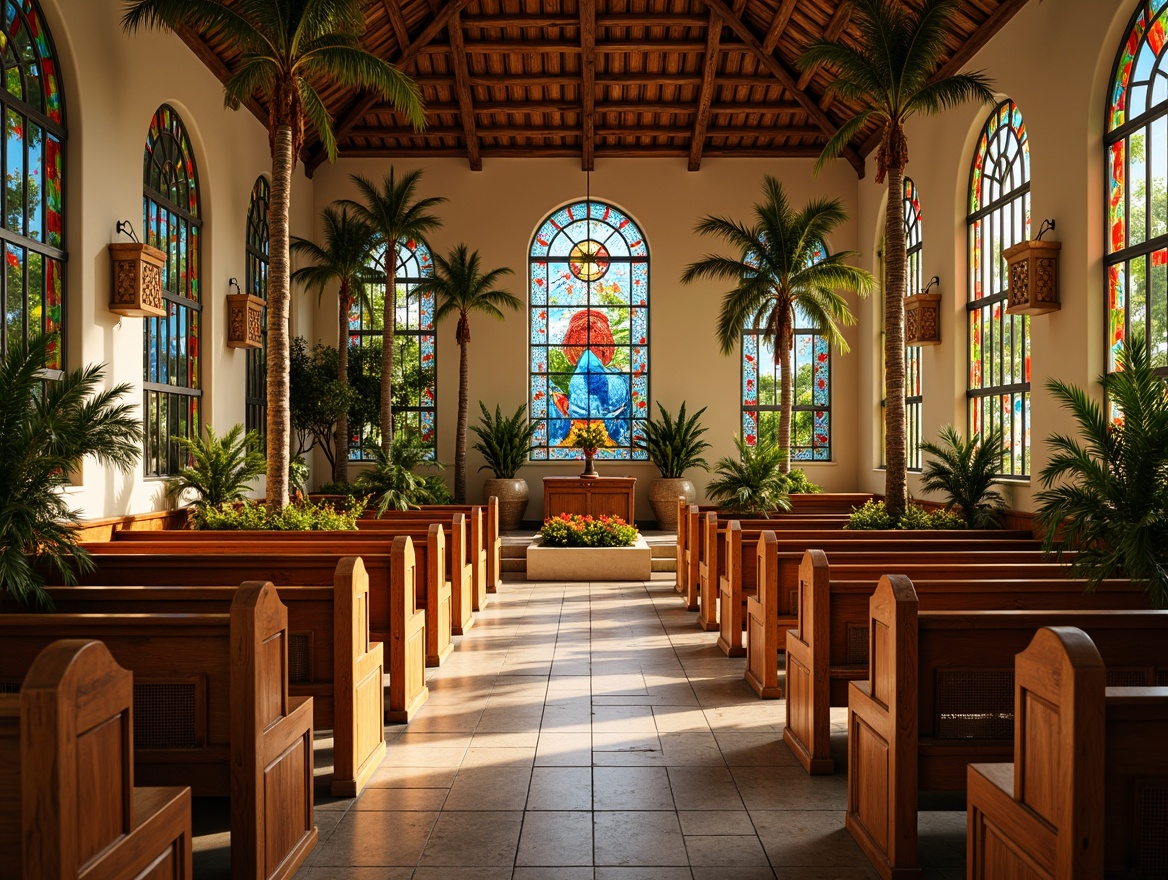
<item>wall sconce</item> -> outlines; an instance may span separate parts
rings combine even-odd
[[[905,319],[905,344],[913,346],[939,345],[941,341],[940,324],[940,308],[941,294],[929,292],[935,288],[939,288],[940,278],[935,274],[923,290],[914,295],[908,296],[904,299]]]
[[[1020,242],[1002,252],[1008,266],[1008,300],[1006,312],[1011,315],[1040,315],[1061,309],[1058,285],[1058,268],[1061,243],[1056,241],[1043,241],[1042,237],[1046,232],[1055,230],[1055,220],[1047,219],[1041,224],[1038,234],[1034,239]]]
[[[233,288],[237,293],[226,295],[228,310],[228,334],[227,345],[233,348],[258,349],[263,347],[263,310],[266,302],[261,298],[243,293],[236,278],[232,277],[228,281],[229,288]]]
[[[108,245],[111,259],[112,279],[109,310],[122,316],[141,317],[163,317],[166,311],[162,295],[162,271],[167,257],[162,251],[138,240],[130,220],[119,220],[116,224],[116,233],[130,238],[131,242],[113,242]]]

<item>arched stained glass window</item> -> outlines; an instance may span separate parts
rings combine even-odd
[[[532,460],[560,460],[582,458],[581,450],[569,447],[574,429],[590,422],[605,425],[611,445],[598,451],[597,458],[645,461],[647,454],[632,443],[642,432],[649,402],[649,253],[644,234],[626,214],[610,204],[584,200],[560,208],[543,221],[533,239],[529,256],[530,306],[530,414],[537,428],[531,454]]]
[[[793,398],[791,425],[791,459],[801,461],[827,461],[831,459],[831,347],[817,325],[796,305],[792,358]],[[742,343],[742,435],[747,445],[754,446],[759,435],[777,437],[781,410],[781,362],[759,328],[744,328]],[[813,264],[827,257],[826,249],[821,242],[809,264]]]
[[[969,256],[968,348],[969,354],[968,400],[970,432],[977,433],[1001,426],[1007,442],[1000,473],[1005,476],[1028,476],[1030,467],[1030,349],[1028,317],[1007,315],[1008,276],[1002,252],[1017,243],[1030,238],[1030,159],[1027,132],[1018,106],[1007,99],[991,113],[979,138],[971,172],[968,222]]]
[[[162,274],[163,299],[168,313],[162,318],[144,318],[145,468],[147,476],[174,475],[185,460],[176,439],[198,436],[201,424],[200,322],[201,318],[200,253],[201,220],[197,171],[188,135],[179,114],[169,105],[162,105],[151,120],[144,153],[144,239],[167,255]]]
[[[64,264],[64,111],[55,52],[37,5],[29,0],[19,3],[10,0],[3,5],[4,26],[0,33],[0,54],[3,58],[4,79],[0,97],[5,133],[2,155],[5,176],[3,218],[0,228],[6,266],[0,288],[0,304],[4,318],[4,332],[0,337],[0,352],[33,333],[63,333]],[[63,346],[55,346],[48,367],[53,376],[64,368]]]
[[[412,431],[428,449],[428,458],[435,459],[437,446],[436,417],[437,377],[435,315],[435,299],[433,293],[418,293],[416,289],[422,280],[433,275],[433,262],[427,246],[420,241],[402,240],[395,251],[396,322],[395,326],[392,404],[394,432]],[[362,363],[380,370],[385,284],[368,286],[366,302],[356,301],[351,312],[349,346],[360,350],[355,353]],[[358,460],[368,457],[363,444],[380,442],[379,411],[372,407],[364,416],[364,425],[351,422],[350,460]],[[380,273],[385,271],[386,249],[382,247],[374,252],[371,263]]]
[[[1113,370],[1122,344],[1135,329],[1142,332],[1153,355],[1160,358],[1159,372],[1168,375],[1164,360],[1168,353],[1168,61],[1166,27],[1168,23],[1168,0],[1143,0],[1138,6],[1116,61],[1106,123],[1108,210],[1109,232],[1106,253],[1108,350],[1106,369]]]
[[[270,187],[267,178],[261,175],[257,179],[252,190],[247,217],[245,293],[267,300],[269,265],[269,223]],[[262,435],[266,433],[266,308],[262,320],[263,347],[246,351],[246,430],[256,430]]]

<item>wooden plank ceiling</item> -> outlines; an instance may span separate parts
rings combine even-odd
[[[586,171],[598,157],[685,157],[696,172],[704,157],[817,157],[825,141],[856,109],[824,93],[833,73],[825,68],[799,72],[794,60],[816,38],[858,40],[849,0],[366,0],[365,47],[409,73],[420,85],[426,106],[427,129],[415,133],[402,117],[372,95],[331,82],[316,84],[333,118],[342,157],[460,156],[478,171],[485,157],[579,156]],[[964,0],[954,20],[941,73],[958,71],[1027,1],[1023,0]],[[219,79],[224,79],[239,54],[212,34],[179,34]],[[865,157],[879,142],[874,127],[859,134],[845,157],[862,177]],[[302,156],[309,175],[327,156],[312,134]],[[247,106],[266,122],[266,108],[257,97]]]

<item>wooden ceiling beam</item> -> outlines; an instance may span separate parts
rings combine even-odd
[[[582,53],[580,44],[566,41],[515,42],[503,40],[465,40],[464,44],[467,52],[474,54],[523,55],[537,54],[542,55],[556,54],[575,55]],[[594,42],[596,54],[635,54],[655,52],[690,53],[704,52],[706,43],[702,41],[658,40],[641,40],[630,39],[601,42]],[[447,50],[444,46],[432,45],[421,49],[420,54],[433,55],[445,55]],[[730,52],[751,53],[751,48],[736,42],[724,45],[724,50]]]
[[[232,76],[232,71],[227,65],[210,47],[195,30],[186,26],[176,29],[176,34],[209,69],[220,82],[225,85]],[[245,105],[261,123],[267,129],[269,122],[269,114],[267,110],[253,95],[246,100]]]
[[[448,30],[455,84],[455,90],[467,153],[467,157],[471,171],[482,171],[482,161],[476,128],[474,104],[468,79],[467,60],[462,30],[459,21],[459,13],[455,12],[451,17]]]
[[[582,170],[586,172],[594,170],[595,162],[594,144],[595,136],[596,62],[596,17],[595,0],[579,0],[579,13],[581,65],[582,151]]]
[[[802,125],[767,128],[748,126],[725,126],[704,128],[703,138],[738,137],[771,138],[782,137],[808,137],[822,139],[826,137],[819,127]],[[353,127],[349,137],[371,139],[387,138],[398,139],[464,137],[463,128],[456,126],[432,126],[420,133],[406,126],[373,126]],[[666,126],[633,125],[629,126],[595,126],[594,137],[653,137],[692,138],[692,129],[688,127]],[[476,127],[477,138],[502,137],[562,137],[569,133],[562,125],[481,125]]]
[[[763,51],[769,54],[773,53],[788,24],[796,6],[798,0],[783,0],[762,42]]]
[[[476,115],[497,113],[511,115],[531,113],[580,113],[581,103],[558,100],[538,101],[474,101],[474,111]],[[695,106],[675,103],[630,101],[603,101],[595,103],[595,113],[649,113],[657,115],[693,115],[696,111]],[[713,104],[710,109],[711,115],[746,114],[773,115],[804,115],[805,111],[800,105],[793,103],[750,102]],[[458,103],[444,102],[431,102],[425,106],[426,116],[434,116],[459,113]],[[369,115],[386,114],[401,117],[400,113],[392,105],[380,104],[372,108]]]
[[[805,109],[810,119],[830,136],[835,134],[837,126],[809,94],[797,88],[793,73],[771,53],[763,52],[761,43],[750,27],[722,0],[703,0],[706,6],[717,13],[761,62]],[[861,179],[864,174],[864,159],[849,145],[844,151],[843,156],[853,167]]]
[[[702,77],[691,137],[688,161],[688,171],[695,172],[700,170],[702,151],[709,122],[718,64],[718,52],[722,27],[722,21],[712,9],[709,13],[709,19]]]
[[[820,147],[794,146],[736,147],[710,147],[705,150],[705,155],[711,157],[754,157],[778,159],[791,158],[814,158],[819,155]],[[569,145],[527,146],[484,146],[482,150],[486,158],[525,158],[574,157],[579,155],[579,147]],[[610,145],[597,144],[597,154],[604,157],[644,158],[653,157],[684,158],[688,153],[687,146],[635,145]],[[354,149],[349,152],[352,157],[383,158],[453,156],[461,156],[461,147],[398,148]]]
[[[846,27],[852,13],[852,3],[848,0],[843,0],[836,8],[824,31],[823,39],[827,41],[833,41],[837,39]],[[819,69],[821,65],[813,65],[804,70],[801,74],[796,84],[799,90],[806,89]]]
[[[382,0],[382,4],[386,11],[389,21],[400,51],[404,51],[410,44],[408,26],[401,10],[399,0]]]
[[[577,27],[581,24],[578,16],[563,14],[520,13],[516,14],[487,14],[462,17],[463,29],[506,28],[562,28]],[[635,27],[706,27],[707,16],[681,13],[629,13],[596,15],[596,28]]]

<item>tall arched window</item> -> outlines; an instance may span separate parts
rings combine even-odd
[[[3,214],[0,236],[4,244],[6,268],[0,287],[0,309],[4,317],[4,332],[0,337],[0,352],[33,333],[63,333],[64,259],[64,111],[54,47],[36,4],[28,0],[23,3],[8,2],[4,6],[4,25],[0,33],[0,53],[3,57],[4,78],[0,93],[5,132],[1,156],[5,175]],[[64,368],[63,346],[56,346],[47,365],[53,376]]]
[[[792,352],[793,400],[791,424],[791,459],[801,461],[827,461],[831,459],[831,364],[830,345],[817,326],[802,310],[796,306],[794,336]],[[777,437],[781,406],[780,362],[770,344],[763,341],[762,331],[755,328],[744,328],[742,340],[742,435],[747,445],[754,445],[759,435]],[[826,248],[821,243],[811,263],[818,262],[827,256]]]
[[[163,296],[167,311],[166,317],[144,319],[145,467],[147,476],[163,476],[175,474],[183,461],[176,438],[198,436],[201,424],[200,337],[201,304],[200,289],[200,209],[197,171],[188,135],[179,114],[167,104],[157,110],[151,122],[144,152],[144,228],[146,241],[167,254],[162,274]]]
[[[1109,233],[1105,261],[1108,295],[1108,343],[1107,370],[1112,370],[1123,343],[1135,329],[1142,332],[1153,355],[1161,359],[1158,373],[1168,375],[1163,359],[1168,355],[1168,61],[1166,27],[1168,20],[1168,4],[1163,0],[1142,0],[1137,9],[1116,60],[1106,123],[1108,214]]]
[[[1029,476],[1030,465],[1030,350],[1028,317],[1007,315],[1008,278],[1002,251],[1030,237],[1030,162],[1027,132],[1018,106],[1007,99],[991,113],[980,135],[971,172],[968,224],[969,236],[969,315],[968,340],[969,362],[968,392],[970,431],[975,433],[1001,426],[1007,443],[1000,474],[1007,476]]]
[[[530,414],[537,427],[531,455],[533,460],[558,460],[582,458],[581,450],[569,447],[574,429],[591,421],[605,426],[611,446],[598,451],[597,458],[644,460],[648,455],[632,443],[642,432],[649,402],[649,341],[648,336],[649,252],[644,235],[629,217],[612,205],[591,200],[573,203],[553,212],[539,227],[529,251],[530,309]]]
[[[436,423],[437,367],[436,359],[435,302],[433,293],[417,293],[416,288],[423,279],[433,275],[433,262],[427,246],[420,241],[402,240],[395,251],[396,311],[392,408],[395,437],[401,431],[413,432],[428,449],[428,458],[435,459],[437,446]],[[350,354],[350,364],[356,359],[369,367],[380,369],[383,313],[386,284],[368,286],[364,304],[359,300],[354,304],[350,319],[349,347],[359,350]],[[366,459],[365,442],[380,442],[379,412],[375,400],[364,416],[365,425],[350,423],[351,430],[350,460]],[[382,246],[372,257],[371,264],[380,272],[385,272],[386,252]]]
[[[261,175],[257,179],[252,190],[247,217],[245,293],[267,300],[269,268],[269,223],[270,187],[267,178]],[[246,430],[256,430],[262,435],[266,433],[266,308],[262,321],[262,336],[264,344],[260,349],[248,349],[246,355]]]

